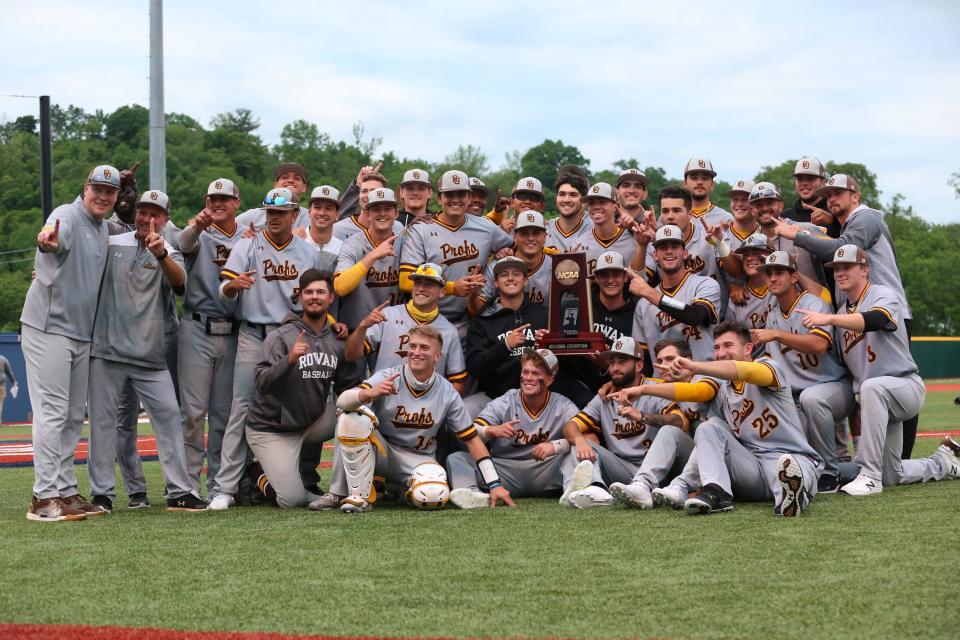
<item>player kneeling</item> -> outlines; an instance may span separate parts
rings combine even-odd
[[[493,461],[487,460],[475,467],[466,453],[460,452],[448,456],[447,465],[452,484],[451,501],[460,508],[474,508],[493,503],[480,486],[489,486],[483,464],[488,464],[513,496],[531,497],[562,493],[561,504],[582,508],[611,503],[612,499],[603,487],[599,467],[586,460],[579,464],[568,442],[562,437],[562,428],[577,412],[577,408],[567,397],[549,390],[558,368],[557,357],[547,349],[525,349],[521,356],[520,388],[510,390],[487,405],[475,419],[473,426],[489,446]]]
[[[682,474],[671,483],[669,495],[686,496],[689,489],[701,488],[700,495],[685,500],[682,507],[692,515],[732,510],[734,497],[749,501],[765,501],[774,499],[774,515],[796,516],[805,508],[816,491],[818,473],[824,463],[803,437],[799,417],[790,388],[779,365],[765,356],[753,361],[751,336],[748,330],[734,322],[723,322],[714,329],[715,362],[698,362],[678,357],[670,366],[671,375],[701,375],[722,379],[722,384],[708,378],[692,383],[673,383],[635,386],[615,394],[624,404],[646,394],[670,400],[712,402],[713,416],[698,426],[694,438],[695,448]]]
[[[386,483],[408,486],[408,500],[416,506],[427,508],[442,506],[444,491],[432,492],[424,482],[446,483],[437,470],[422,463],[435,463],[437,434],[441,428],[447,428],[463,442],[490,490],[489,503],[493,507],[499,502],[513,506],[509,492],[503,487],[490,460],[489,452],[466,414],[461,398],[450,382],[435,373],[435,366],[441,355],[443,340],[439,332],[431,327],[417,326],[410,329],[405,364],[377,372],[358,387],[342,392],[337,401],[338,409],[344,412],[338,422],[330,493],[309,505],[312,510],[328,510],[339,506],[344,513],[369,511],[375,498],[372,487],[374,473],[384,478]]]

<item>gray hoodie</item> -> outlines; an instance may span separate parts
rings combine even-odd
[[[303,432],[320,418],[326,407],[328,394],[333,383],[340,391],[354,386],[361,381],[355,364],[347,362],[344,356],[345,343],[337,339],[327,322],[318,335],[297,314],[289,313],[282,324],[268,334],[263,344],[263,357],[254,370],[256,387],[247,418],[247,424],[252,430],[272,432]],[[288,364],[288,356],[302,330],[308,345],[307,352],[292,365]]]

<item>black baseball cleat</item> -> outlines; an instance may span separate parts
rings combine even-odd
[[[144,491],[131,494],[128,498],[128,509],[142,509],[150,507],[150,503],[146,493]]]
[[[819,477],[817,485],[817,493],[822,494],[830,494],[837,493],[839,490],[840,484],[838,475],[826,475],[826,474]]]
[[[190,492],[179,497],[167,499],[166,511],[179,511],[196,512],[205,511],[208,505],[207,502],[197,497]]]
[[[699,495],[687,499],[684,504],[684,509],[687,514],[692,515],[697,515],[731,511],[734,507],[732,497],[724,491],[719,486],[712,484],[705,485]]]
[[[796,517],[809,505],[810,496],[805,487],[802,469],[795,457],[790,454],[783,454],[778,461],[778,479],[781,485],[781,493],[780,500],[774,510],[775,515],[786,517]],[[836,476],[821,476],[821,481],[827,478],[834,478],[834,493],[839,483]]]
[[[91,497],[91,503],[94,507],[98,507],[103,513],[110,514],[112,511],[112,501],[109,497],[102,495],[95,495]]]

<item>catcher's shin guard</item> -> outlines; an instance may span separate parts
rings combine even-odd
[[[336,433],[342,458],[348,494],[344,501],[360,506],[373,497],[371,494],[375,464],[375,456],[371,444],[373,431],[376,425],[376,416],[366,406],[361,406],[357,411],[343,412],[338,419]]]

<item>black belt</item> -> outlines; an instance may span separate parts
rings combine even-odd
[[[244,321],[244,324],[248,327],[255,330],[259,333],[262,340],[265,339],[268,332],[279,326],[279,324],[265,324],[253,323],[248,321]]]

